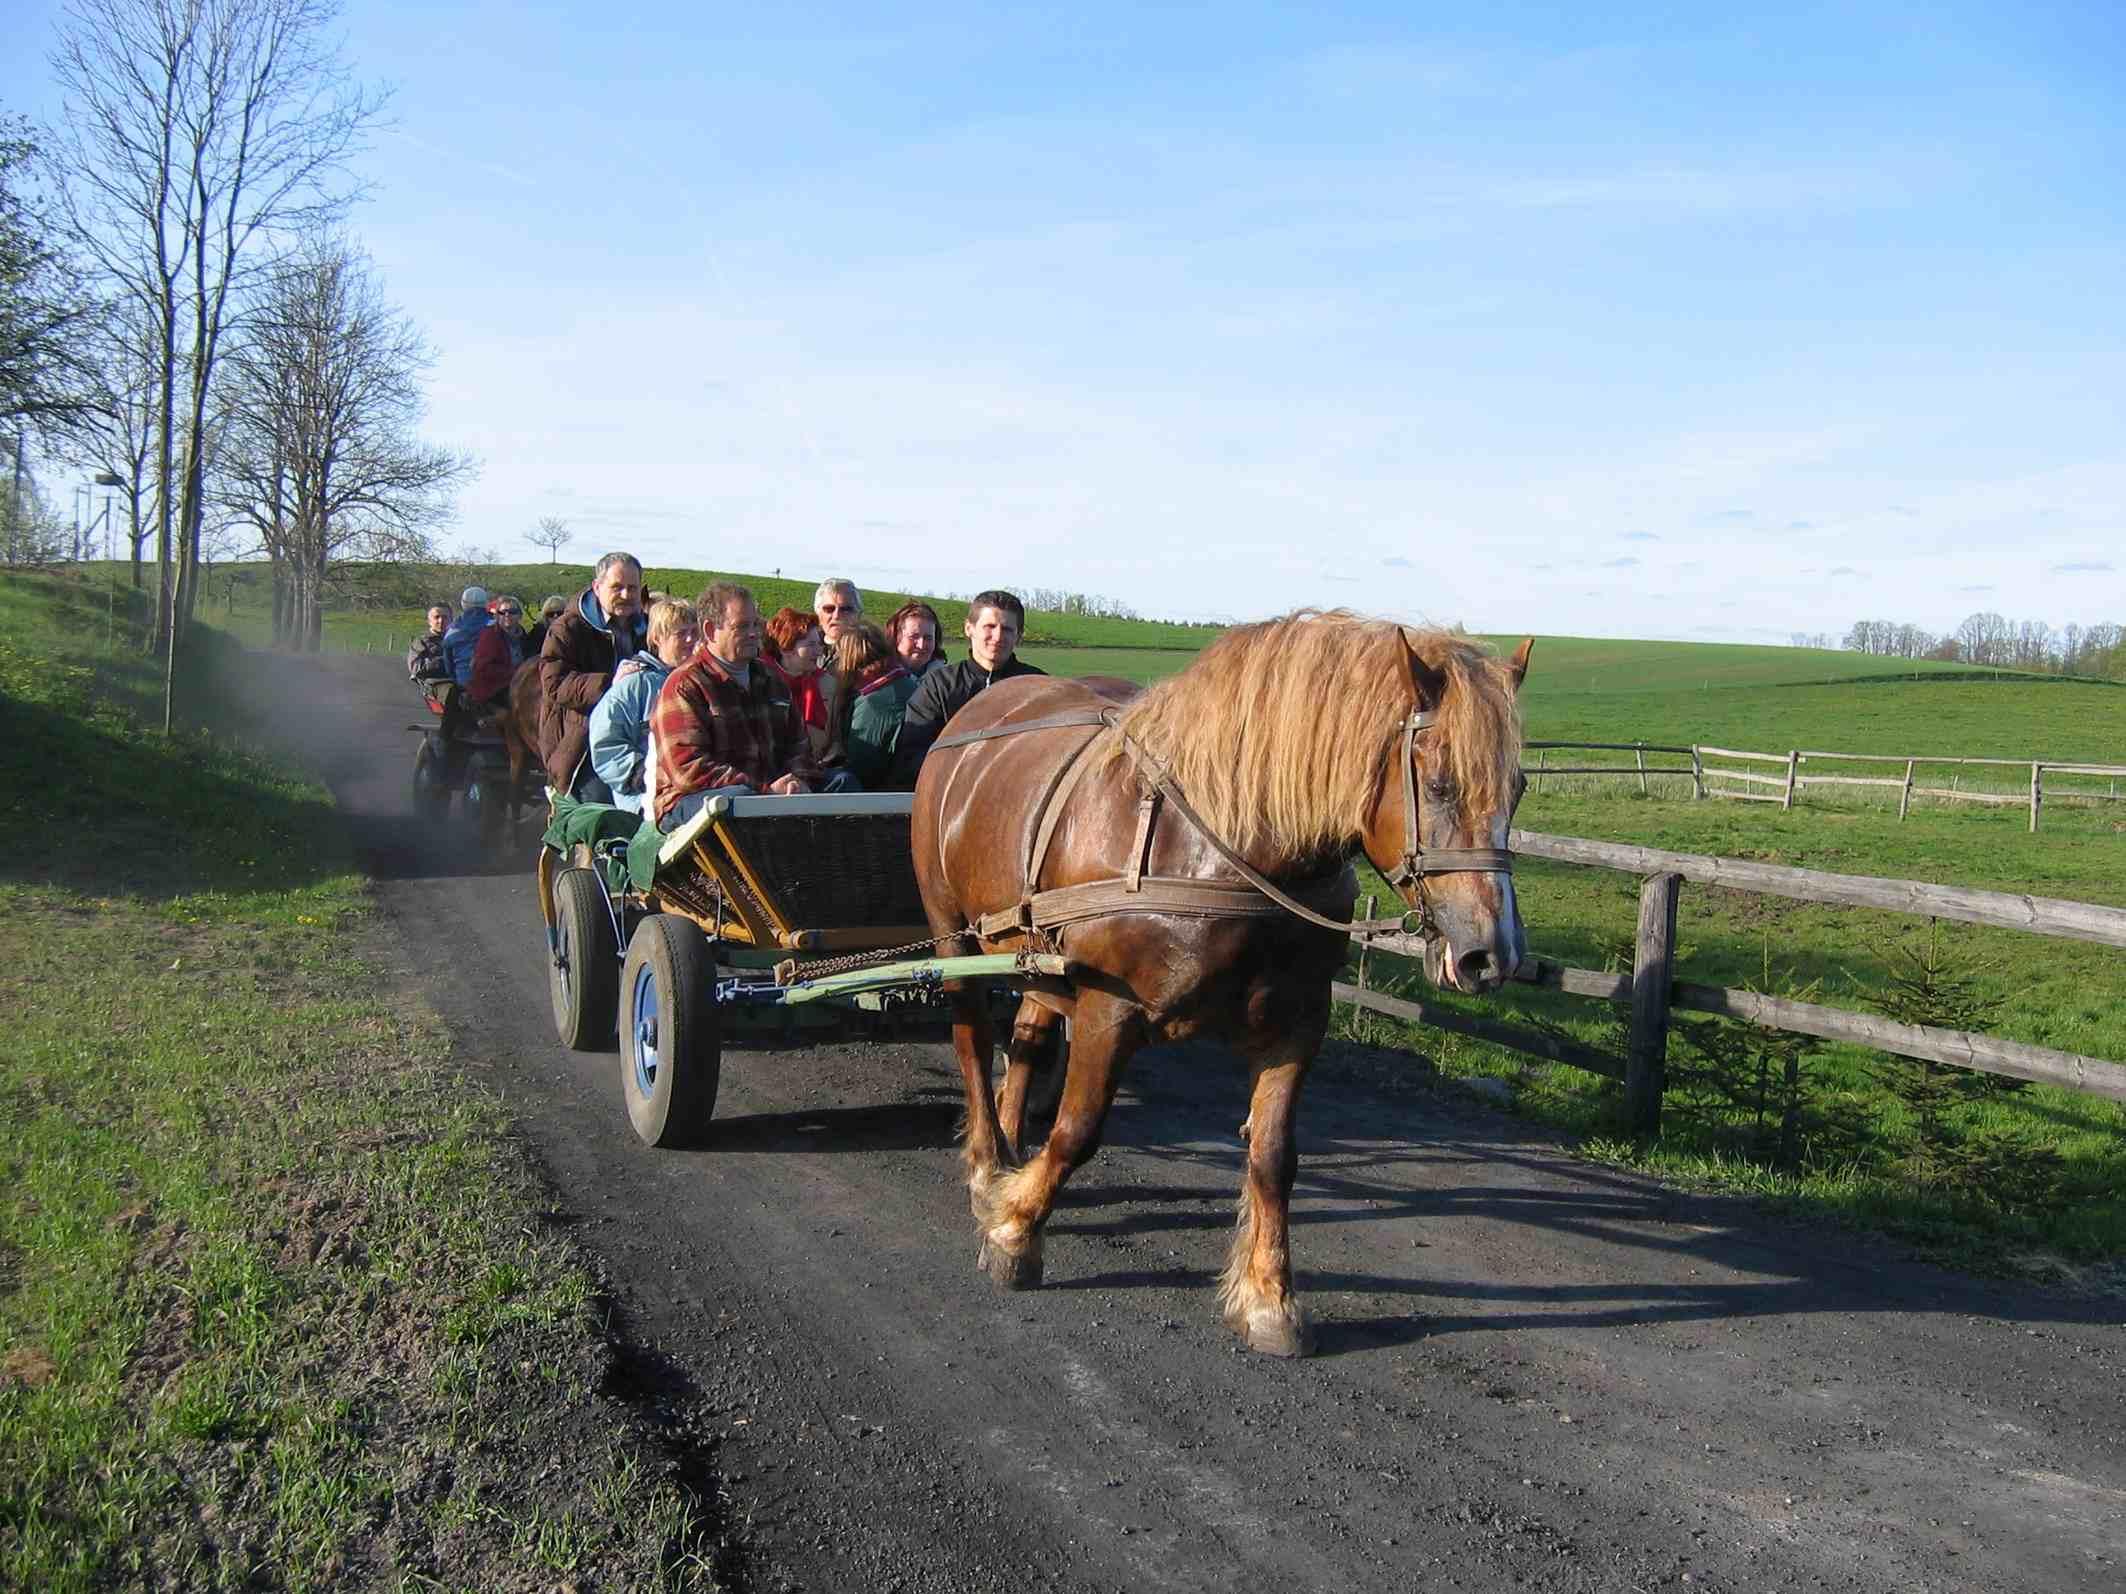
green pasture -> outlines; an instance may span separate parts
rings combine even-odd
[[[1805,685],[1859,679],[1919,679],[1972,673],[1965,666],[1934,661],[1893,660],[1837,650],[1753,645],[1538,636],[1535,641],[1530,687],[1548,697],[1563,694],[1673,694],[1735,688]],[[1504,634],[1483,638],[1502,654],[1511,652],[1523,638]]]
[[[209,632],[181,657],[189,726],[168,740],[155,731],[158,675],[138,651],[137,610],[71,578],[0,574],[0,800],[11,832],[0,892],[0,1302],[0,1589],[447,1587],[715,1587],[713,1530],[597,1388],[609,1363],[592,1276],[553,1226],[497,1100],[450,1066],[448,1033],[365,953],[371,909],[326,793],[243,746],[238,683],[256,672]],[[563,1459],[558,1486],[531,1484],[546,1457]]]
[[[591,570],[587,564],[397,567],[347,570],[325,620],[325,643],[330,652],[400,652],[423,623],[427,604],[440,599],[455,604],[461,588],[476,581],[493,593],[512,593],[534,608],[550,593],[574,596],[587,584]],[[1190,655],[1219,631],[1219,626],[1131,619],[1030,609],[1025,643],[1030,647],[1152,649]],[[204,587],[210,620],[247,642],[262,644],[270,638],[271,596],[267,566],[237,563],[211,572]],[[786,605],[810,611],[817,580],[652,565],[644,570],[648,587],[692,599],[714,580],[731,579],[747,585],[766,614]],[[864,590],[866,616],[881,623],[911,597],[920,597],[938,610],[948,647],[961,648],[965,601],[872,588]]]
[[[1603,1155],[1714,1186],[1767,1194],[1913,1235],[1967,1261],[2028,1253],[2085,1264],[2126,1252],[2126,1106],[2041,1085],[2018,1088],[1958,1110],[1951,1125],[1958,1134],[2018,1136],[2059,1168],[2040,1203],[1999,1206],[1978,1192],[1916,1185],[1899,1170],[1915,1139],[1911,1112],[1883,1083],[1889,1061],[1863,1048],[1827,1042],[1805,1054],[1801,1074],[1810,1130],[1797,1166],[1772,1168],[1745,1115],[1681,1108],[1672,1091],[1659,1142],[1634,1146],[1624,1134],[1620,1088],[1601,1077],[1488,1044],[1357,1015],[1345,1019],[1354,1033],[1378,1037],[1395,1030],[1452,1074],[1504,1076],[1514,1083],[1518,1109],[1584,1136]],[[2126,951],[1877,911],[1827,907],[1685,884],[1678,921],[1678,979],[1765,991],[1852,1010],[1880,1012],[1896,975],[1936,937],[1937,953],[1997,1008],[1982,1028],[2016,1040],[2126,1062]],[[2106,804],[2055,808],[2034,837],[2019,809],[1919,808],[1901,825],[1893,809],[1797,808],[1641,797],[1612,786],[1599,792],[1539,791],[1525,799],[1518,820],[1524,828],[1799,866],[2126,905],[2126,816]],[[1522,858],[1515,883],[1533,951],[1575,967],[1629,969],[1640,881],[1623,873]],[[1622,1011],[1610,1005],[1516,985],[1481,1003],[1431,990],[1408,962],[1373,957],[1368,977],[1426,1001],[1566,1035],[1616,1054],[1623,1048]],[[1711,1032],[1713,1021],[1678,1014],[1670,1051],[1672,1074],[1695,1065],[1690,1036]]]

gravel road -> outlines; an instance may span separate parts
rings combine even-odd
[[[668,1418],[707,1439],[756,1590],[1310,1589],[2121,1590],[2126,1584],[2126,1307],[2120,1300],[1961,1278],[1874,1243],[1574,1162],[1541,1133],[1428,1080],[1422,1061],[1340,1047],[1309,1082],[1294,1210],[1295,1273],[1317,1329],[1318,1355],[1290,1364],[1244,1354],[1218,1320],[1214,1293],[1240,1173],[1238,1064],[1206,1049],[1149,1053],[1131,1068],[1099,1155],[1068,1188],[1048,1232],[1045,1289],[1006,1295],[981,1276],[954,1149],[958,1073],[942,1046],[834,1046],[796,1053],[726,1052],[714,1145],[698,1153],[651,1153],[626,1128],[613,1057],[570,1054],[552,1038],[530,851],[506,869],[472,865],[414,828],[407,799],[416,703],[392,660],[272,660],[276,732],[318,766],[348,812],[384,911],[473,1071],[506,1092],[575,1232],[610,1272],[620,1317]]]

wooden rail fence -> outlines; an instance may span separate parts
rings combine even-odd
[[[1635,874],[1642,878],[1633,969],[1618,975],[1535,958],[1516,978],[1565,993],[1630,1006],[1628,1041],[1624,1058],[1536,1030],[1379,992],[1367,985],[1369,950],[1420,958],[1424,944],[1416,937],[1387,937],[1361,943],[1357,984],[1336,983],[1334,998],[1367,1010],[1490,1042],[1623,1081],[1630,1123],[1641,1132],[1657,1131],[1665,1082],[1669,1015],[1675,1010],[1710,1014],[1989,1073],[2046,1083],[2126,1102],[2126,1065],[1980,1033],[1936,1028],[1749,991],[1674,980],[1673,967],[1677,904],[1686,881],[1831,905],[1869,907],[2126,948],[2126,909],[2073,901],[1820,871],[1516,830],[1510,844],[1521,855]]]
[[[2095,801],[2122,801],[2117,782],[2126,776],[2126,766],[2058,761],[1914,755],[1884,755],[1793,749],[1783,753],[1768,753],[1698,744],[1678,746],[1642,742],[1614,743],[1530,740],[1523,745],[1538,755],[1535,766],[1522,765],[1532,790],[1539,790],[1547,778],[1590,775],[1637,777],[1641,794],[1650,794],[1649,776],[1689,776],[1693,798],[1773,803],[1790,810],[1809,787],[1870,787],[1897,790],[1899,820],[1906,818],[1914,796],[1998,806],[2028,807],[2030,832],[2037,832],[2045,799],[2045,775],[2108,778],[2109,790],[2054,791],[2053,796]],[[1962,790],[1955,775],[1948,786],[1916,784],[1922,766],[2029,770],[2028,794]],[[1549,754],[1558,750],[1619,751],[1635,754],[1633,765],[1552,765]],[[1805,772],[1810,763],[1903,765],[1901,775],[1818,774]],[[1709,758],[1777,765],[1776,775],[1709,763]],[[1689,767],[1646,763],[1648,753],[1689,758]],[[1737,790],[1737,785],[1771,788],[1763,791]]]

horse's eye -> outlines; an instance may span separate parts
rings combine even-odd
[[[1454,789],[1450,779],[1435,777],[1427,781],[1428,794],[1437,802],[1445,803],[1453,797]]]

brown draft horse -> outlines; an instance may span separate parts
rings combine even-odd
[[[1009,1288],[1040,1283],[1043,1228],[1064,1179],[1094,1153],[1126,1059],[1147,1043],[1202,1036],[1226,1040],[1252,1067],[1245,1178],[1221,1298],[1225,1319],[1256,1351],[1303,1355],[1311,1337],[1292,1287],[1287,1210],[1297,1162],[1294,1121],[1301,1083],[1324,1035],[1347,937],[1285,913],[1123,911],[1042,930],[971,927],[1046,890],[1126,876],[1134,860],[1144,875],[1237,885],[1241,879],[1190,821],[1146,803],[1146,780],[1122,738],[1155,757],[1207,826],[1248,864],[1331,917],[1348,917],[1356,886],[1347,865],[1360,850],[1392,880],[1412,853],[1503,847],[1522,785],[1517,701],[1533,639],[1504,663],[1463,638],[1350,615],[1306,611],[1226,632],[1188,668],[1122,707],[1115,728],[1053,727],[941,747],[927,759],[915,793],[911,846],[932,930],[998,952],[1040,943],[1069,957],[1069,989],[1027,995],[1014,1028],[1002,1097],[991,1094],[991,1029],[978,999],[958,1001],[954,1034],[968,1102],[964,1159],[984,1270]],[[1406,878],[1396,889],[1425,919],[1427,976],[1456,990],[1494,991],[1527,954],[1509,874],[1471,870]],[[945,739],[1099,707],[1114,697],[1077,683],[1027,676],[982,692],[947,726]],[[1067,1068],[1054,1126],[1042,1148],[1021,1166],[1017,1151],[1027,1079],[1062,1017],[1070,1020]],[[1025,879],[1040,813],[1054,791],[1064,799],[1035,881]],[[1059,771],[1090,735],[1083,777],[1059,786]]]
[[[539,725],[542,695],[540,662],[537,656],[526,658],[517,668],[510,682],[508,707],[501,720],[509,772],[505,826],[500,833],[504,838],[514,838],[519,818],[526,769],[542,769],[539,747]]]

